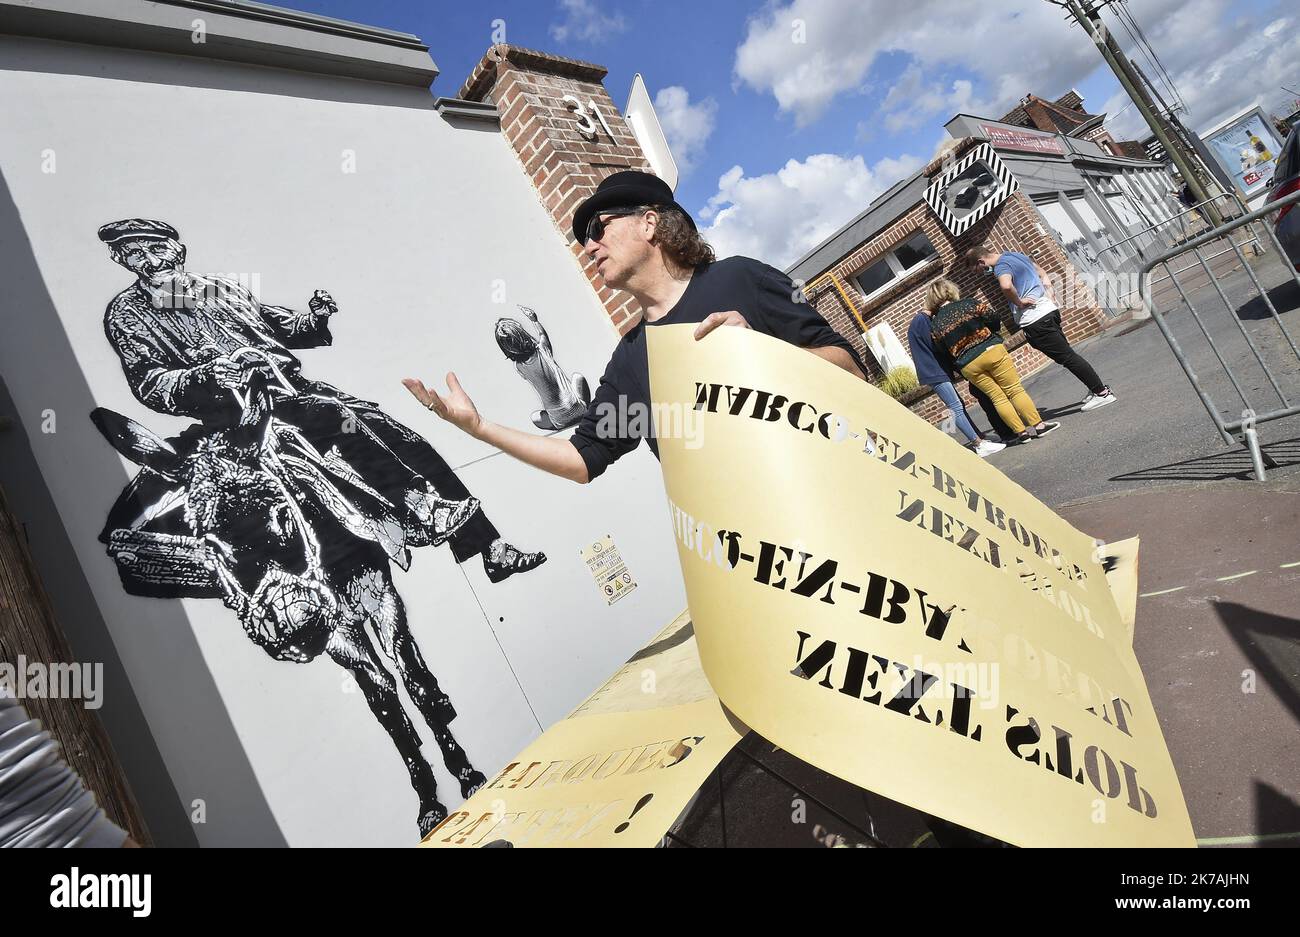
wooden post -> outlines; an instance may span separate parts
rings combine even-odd
[[[66,639],[55,617],[30,555],[23,530],[9,510],[4,494],[0,489],[0,659],[15,665],[21,653],[28,661],[46,665],[75,662]],[[60,743],[64,759],[81,778],[106,813],[140,845],[152,845],[152,840],[105,731],[95,712],[84,707],[81,700],[40,698],[20,699],[29,716],[40,720],[43,727]]]

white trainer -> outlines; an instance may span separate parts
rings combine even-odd
[[[1110,404],[1116,401],[1116,396],[1113,391],[1109,391],[1102,395],[1096,395],[1090,394],[1086,396],[1081,406],[1081,411],[1087,411],[1096,409]]]
[[[976,454],[982,458],[988,458],[989,456],[1006,448],[1005,444],[999,442],[995,442],[985,439],[980,439],[974,450]]]

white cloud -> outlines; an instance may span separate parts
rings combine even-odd
[[[1258,103],[1268,109],[1286,98],[1279,86],[1300,84],[1300,20],[1294,17],[1279,17],[1266,21],[1235,17],[1230,0],[1191,0],[1180,16],[1156,19],[1139,10],[1139,20],[1191,112],[1181,118],[1191,129],[1202,130],[1240,110]],[[1150,132],[1135,106],[1129,106],[1128,96],[1120,91],[1103,105],[1112,131],[1118,138],[1145,137]],[[1154,79],[1152,67],[1131,45],[1121,29],[1116,36],[1147,75]],[[1199,23],[1218,23],[1216,29],[1194,28],[1185,21],[1189,18]]]
[[[603,41],[614,35],[624,32],[628,27],[621,13],[605,14],[593,0],[559,0],[558,6],[565,15],[564,21],[550,25],[550,35],[556,40],[562,42],[572,39],[596,43]]]
[[[794,0],[783,5],[770,6],[749,22],[746,37],[737,50],[734,69],[738,80],[756,90],[773,94],[781,111],[792,115],[799,127],[815,121],[839,94],[862,91],[879,56],[885,53],[904,53],[921,72],[905,72],[898,82],[912,81],[932,115],[955,103],[971,106],[976,88],[953,85],[973,74],[982,83],[982,107],[1012,106],[1031,89],[1068,88],[1099,66],[1098,53],[1078,28],[1072,29],[1062,20],[1060,8],[1040,0],[1005,0],[984,4],[957,4],[949,0],[912,0],[906,3],[861,4],[860,0]],[[804,22],[807,42],[797,42],[791,23]],[[909,119],[891,106],[900,129]],[[1176,6],[1175,0],[1150,0],[1166,7]]]
[[[975,88],[970,80],[960,79],[954,80],[946,87],[938,82],[925,82],[922,68],[914,63],[909,66],[889,90],[881,107],[886,129],[891,133],[915,128],[933,117],[940,116],[945,120],[955,113],[971,111]]]
[[[815,120],[838,94],[861,87],[880,47],[880,32],[872,39],[873,26],[878,23],[886,34],[892,30],[890,20],[902,21],[905,4],[876,4],[867,16],[857,0],[798,0],[786,6],[770,6],[749,21],[746,37],[736,52],[734,72],[741,81],[758,90],[772,92],[783,112],[794,113],[797,125],[803,126]]]
[[[818,119],[839,95],[876,93],[881,78],[871,70],[884,53],[903,54],[907,63],[871,119],[861,123],[860,141],[878,128],[896,134],[961,110],[997,117],[1030,92],[1051,98],[1079,85],[1104,65],[1098,52],[1081,28],[1066,21],[1059,7],[1041,0],[1007,0],[979,5],[940,0],[863,4],[858,0],[788,0],[770,5],[750,20],[745,38],[736,51],[734,70],[738,82],[774,97],[780,109],[802,127]],[[1262,99],[1265,104],[1283,99],[1279,86],[1300,81],[1300,24],[1283,3],[1276,6],[1284,12],[1257,17],[1232,0],[1145,0],[1130,7],[1192,110],[1190,122],[1198,128]],[[1148,73],[1153,71],[1113,15],[1105,14],[1114,35]],[[1132,106],[1117,119],[1121,136],[1139,132],[1143,125]],[[1116,112],[1128,99],[1118,95],[1109,102],[1089,101],[1090,110]],[[798,43],[792,23],[805,23],[806,42]]]
[[[860,155],[848,158],[833,154],[815,154],[802,161],[792,159],[774,173],[746,177],[741,166],[734,166],[719,179],[718,191],[698,214],[700,219],[711,223],[701,230],[721,257],[740,255],[753,257],[778,267],[786,267],[863,210],[872,199],[894,183],[923,167],[925,160],[911,155],[884,159],[869,168]]]
[[[692,105],[686,89],[680,86],[668,86],[657,92],[654,102],[655,109],[681,175],[686,176],[693,167],[714,129],[717,110],[717,102],[709,97]]]

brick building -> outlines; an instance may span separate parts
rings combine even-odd
[[[494,105],[503,135],[536,188],[541,199],[620,333],[634,326],[639,308],[631,295],[604,287],[592,263],[570,233],[573,211],[608,175],[628,169],[649,170],[649,163],[632,130],[602,83],[607,71],[603,66],[504,44],[491,46],[459,91],[460,100]],[[444,105],[451,108],[462,106],[455,100]]]
[[[1073,89],[1053,102],[1029,93],[1018,106],[1000,118],[1000,122],[1052,133],[1059,133],[1095,143],[1112,155],[1146,159],[1148,155],[1144,145],[1137,141],[1117,141],[1104,123],[1106,115],[1094,115],[1084,110],[1082,97]]]
[[[1070,340],[1077,343],[1097,334],[1124,312],[1137,280],[1130,275],[1144,255],[1161,242],[1145,229],[1171,223],[1177,211],[1167,196],[1173,185],[1158,163],[1113,155],[1098,143],[1021,124],[957,114],[947,126],[955,141],[949,152],[882,194],[854,219],[787,269],[820,311],[863,354],[874,381],[884,370],[870,349],[864,333],[886,323],[905,349],[907,325],[923,305],[926,286],[939,275],[956,281],[965,295],[976,295],[1005,310],[1006,304],[993,278],[962,269],[959,259],[964,250],[981,243],[1029,254],[1062,286],[1062,325]],[[1017,182],[1018,189],[960,236],[954,236],[924,200],[925,190],[944,168],[987,140]],[[1007,316],[1008,347],[1021,374],[1029,375],[1051,362],[1027,344]],[[926,420],[937,423],[947,412],[936,396],[924,387],[901,399]],[[958,389],[970,400],[964,381]]]
[[[816,251],[789,271],[794,278],[807,281],[805,291],[827,321],[851,340],[867,364],[871,380],[884,375],[863,337],[867,329],[886,322],[905,345],[908,324],[923,307],[927,285],[940,275],[956,281],[964,295],[981,297],[1000,309],[1006,305],[993,279],[964,269],[959,257],[968,247],[987,242],[998,248],[1029,253],[1052,276],[1074,280],[1081,302],[1063,309],[1062,324],[1072,343],[1099,333],[1108,319],[1086,286],[1077,281],[1077,271],[1050,233],[1041,225],[1037,210],[1023,193],[1017,192],[961,237],[953,237],[921,198],[924,189],[942,165],[937,160],[918,175],[888,191],[876,205],[876,214],[891,214],[891,208],[902,212],[878,231],[863,238],[852,224],[829,244],[830,253],[840,253],[836,248],[850,240],[859,241],[828,265],[824,262],[825,250]],[[858,278],[873,267],[899,254],[901,248],[919,259],[883,286],[867,295]],[[1024,376],[1050,363],[1018,334],[1007,343],[1017,367]],[[947,412],[936,396],[924,391],[904,399],[920,416],[937,423]],[[961,145],[953,155],[959,157],[979,142],[972,139]]]

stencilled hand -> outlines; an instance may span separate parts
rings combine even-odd
[[[317,316],[328,317],[338,312],[337,304],[326,290],[317,289],[313,294],[308,303],[310,311]]]
[[[241,360],[228,356],[219,356],[206,363],[203,368],[210,372],[213,379],[219,387],[229,390],[241,390],[247,387],[252,372],[260,370],[264,373],[270,373],[270,366],[264,359],[248,358]]]

